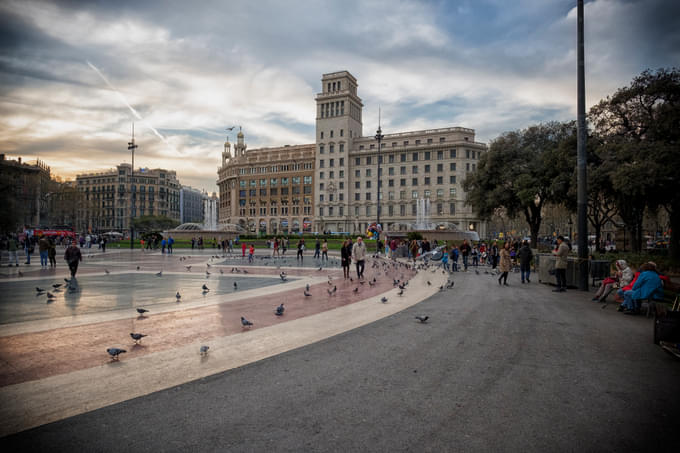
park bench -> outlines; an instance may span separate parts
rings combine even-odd
[[[658,344],[662,341],[680,342],[680,284],[669,282],[664,285],[664,296],[663,300],[648,300],[642,303],[642,309],[646,308],[648,317],[652,310],[654,314],[654,343]]]

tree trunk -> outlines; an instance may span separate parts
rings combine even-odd
[[[532,245],[532,248],[538,248],[538,236],[542,219],[540,214],[541,206],[534,208],[524,207],[525,218],[530,228]]]

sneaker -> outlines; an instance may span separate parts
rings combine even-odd
[[[561,292],[561,288],[555,288],[557,289],[553,289],[552,292]]]
[[[624,308],[621,304],[617,309],[618,312],[623,312],[625,309],[626,311],[625,306]]]
[[[523,284],[526,282],[523,280],[520,282]]]
[[[502,284],[505,286],[509,286],[506,281],[505,283]]]
[[[530,283],[530,281],[527,277],[527,281],[526,279],[527,283]]]
[[[599,298],[598,297],[594,297],[590,300],[593,301],[599,301]]]

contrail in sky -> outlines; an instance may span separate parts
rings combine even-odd
[[[130,110],[134,116],[138,119],[150,129],[165,143],[167,143],[166,139],[152,126],[145,120],[142,117],[127,101],[120,91],[115,88],[107,79],[101,72],[97,67],[87,60],[85,61],[91,69],[94,70],[107,85],[111,89],[116,93],[121,102],[125,104]]]

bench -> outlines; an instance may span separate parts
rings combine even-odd
[[[611,262],[608,260],[589,260],[589,273],[592,280],[592,286],[594,287],[597,281],[601,281],[610,276],[611,272]]]
[[[654,343],[658,345],[662,341],[680,342],[680,285],[670,282],[664,285],[664,300],[647,301],[647,312],[654,310]]]
[[[680,293],[680,285],[672,282],[668,282],[664,284],[663,291],[663,299],[655,299],[651,297],[645,300],[640,301],[640,309],[646,311],[646,317],[649,317],[652,312],[657,312],[657,307],[662,311],[674,306],[678,301]],[[673,310],[677,310],[679,308],[670,308]]]

